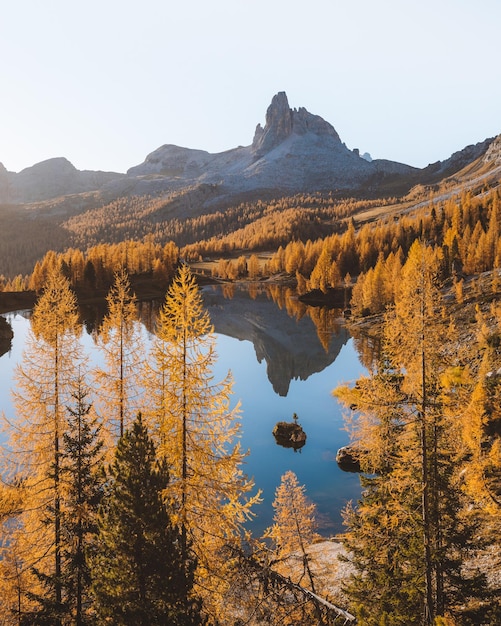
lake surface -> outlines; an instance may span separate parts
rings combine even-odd
[[[327,536],[342,531],[341,510],[350,499],[356,500],[360,493],[358,475],[340,471],[334,459],[338,448],[348,443],[349,438],[343,423],[343,411],[331,392],[338,384],[356,379],[364,372],[353,343],[336,312],[306,307],[284,290],[253,292],[207,287],[203,289],[205,303],[215,328],[218,359],[214,372],[215,380],[221,380],[230,369],[234,379],[234,403],[241,402],[242,445],[251,452],[246,460],[245,470],[263,492],[263,503],[254,509],[258,517],[249,525],[257,536],[272,523],[272,502],[282,475],[288,470],[294,471],[312,501],[316,503],[321,535]],[[0,357],[0,409],[13,418],[10,396],[13,369],[22,357],[25,338],[29,328],[29,311],[5,315],[15,332],[11,350]],[[272,433],[276,421],[291,421],[295,412],[307,436],[306,444],[298,451],[278,445]],[[84,331],[82,340],[93,362],[100,360],[91,335]],[[143,306],[142,310],[147,326],[151,326],[151,308]],[[149,341],[149,334],[145,329],[145,341]]]

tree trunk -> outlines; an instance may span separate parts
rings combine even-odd
[[[425,310],[424,293],[422,293],[421,312],[422,316],[421,320],[422,324],[421,335],[421,390],[422,394],[421,417],[422,488],[422,514],[425,573],[425,592],[423,618],[423,624],[428,625],[432,625],[434,621],[433,568],[431,545],[431,527],[429,493],[429,457],[427,435],[427,400],[426,377],[426,358],[424,342],[425,334],[425,328],[424,324],[425,316]]]

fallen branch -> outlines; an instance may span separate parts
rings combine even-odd
[[[312,591],[273,570],[269,565],[261,563],[254,555],[247,555],[239,550],[237,550],[241,559],[242,559],[256,571],[261,579],[265,580],[269,584],[274,587],[282,586],[292,591],[293,590],[298,592],[316,604],[321,606],[329,612],[334,614],[338,617],[344,618],[344,623],[356,623],[356,617],[347,611],[336,606]]]
[[[329,610],[344,618],[346,623],[351,622],[356,623],[356,618],[352,614],[334,605],[317,594],[283,576],[272,570],[270,570],[271,576],[283,585],[290,589],[295,589],[307,597],[320,604]]]

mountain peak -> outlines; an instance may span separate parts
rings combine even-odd
[[[264,128],[258,123],[252,145],[253,152],[258,156],[265,154],[284,141],[292,132],[292,112],[289,106],[287,97],[285,92],[280,92],[273,97],[273,99],[266,112],[266,122]]]
[[[327,135],[340,142],[339,136],[333,127],[319,116],[311,114],[303,106],[298,110],[289,108],[286,92],[279,92],[272,99],[271,103],[266,112],[266,122],[264,128],[258,123],[252,145],[252,150],[255,155],[260,157],[269,152],[279,145],[291,135],[303,135],[310,133],[317,135]]]
[[[60,176],[66,174],[72,174],[78,171],[71,162],[66,157],[53,157],[45,160],[27,168],[21,171],[20,175],[28,175],[37,174],[53,176]]]

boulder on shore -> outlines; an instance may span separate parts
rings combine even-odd
[[[338,465],[343,471],[350,472],[361,472],[360,462],[357,453],[356,449],[352,446],[344,446],[337,451],[336,457],[336,461]]]
[[[6,319],[0,316],[0,356],[10,351],[12,346],[13,333],[11,325],[7,321]]]

